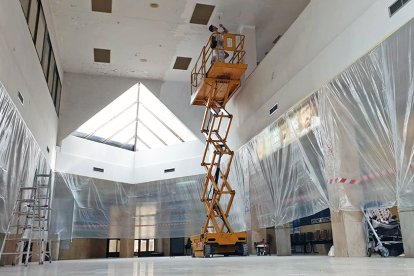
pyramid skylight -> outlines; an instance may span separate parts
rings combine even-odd
[[[134,151],[152,149],[192,141],[197,139],[175,115],[169,110],[141,83],[137,83],[108,105],[77,129],[73,134],[75,136],[98,142]]]

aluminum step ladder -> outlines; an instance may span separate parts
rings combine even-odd
[[[49,229],[51,213],[50,202],[51,204],[52,173],[50,170],[49,174],[39,174],[36,169],[32,187],[22,187],[19,189],[18,196],[13,209],[12,216],[8,226],[0,252],[0,260],[5,258],[7,263],[14,265],[21,264],[27,265],[31,260],[38,261],[40,265],[47,260],[51,263],[51,244],[49,238]]]

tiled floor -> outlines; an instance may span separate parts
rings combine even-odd
[[[193,259],[189,257],[179,257],[171,258],[167,257],[159,258],[108,259],[73,261],[59,261],[42,265],[32,264],[27,267],[0,267],[0,276],[19,275],[36,276],[59,275],[132,275],[140,276],[167,275],[208,275],[212,276],[219,275],[251,275],[255,276],[270,275],[287,275],[298,276],[313,275],[318,276],[355,275],[370,275],[374,276],[385,275],[389,276],[414,275],[414,260],[407,258],[377,258],[341,258],[306,256],[278,257],[274,256],[266,257],[250,256],[252,257],[218,257],[210,259]]]

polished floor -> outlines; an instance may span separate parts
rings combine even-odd
[[[414,260],[407,258],[381,258],[377,257],[369,258],[340,258],[309,256],[275,257],[263,257],[251,256],[249,257],[220,257],[209,259],[193,259],[189,257],[177,257],[118,259],[108,259],[73,261],[59,261],[42,265],[32,264],[27,267],[0,267],[0,276],[19,275],[36,276],[59,275],[127,275],[142,276],[165,275],[239,275],[281,275],[302,276],[313,275],[317,276],[352,275],[376,276],[383,275],[392,276],[407,275],[414,276]]]

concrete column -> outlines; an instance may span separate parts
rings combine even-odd
[[[134,239],[120,239],[120,258],[129,258],[134,257]]]
[[[245,37],[244,49],[246,53],[244,59],[244,61],[248,66],[247,70],[245,74],[245,78],[246,80],[257,66],[257,54],[256,43],[255,26],[246,25],[242,25],[239,29],[239,33],[246,36]]]
[[[157,238],[159,239],[155,239],[155,251],[158,252],[163,252],[163,239],[161,238]]]
[[[162,238],[162,243],[164,256],[170,256],[170,238]]]
[[[342,107],[333,105],[333,108],[340,112],[335,119],[341,121],[341,124],[329,131],[335,131],[335,136],[330,137],[333,139],[332,152],[326,155],[325,160],[328,179],[342,178],[357,179],[361,176],[361,170],[358,139],[356,135],[354,127],[346,112],[342,113]],[[363,215],[362,211],[339,211],[335,212],[331,209],[331,215],[332,231],[335,255],[339,257],[351,257],[366,256],[366,238],[364,230]],[[337,211],[348,205],[357,210],[363,207],[365,198],[365,192],[362,185],[353,185],[338,183],[330,185],[327,184],[330,203]]]
[[[363,215],[362,211],[348,211],[332,212],[331,210],[331,219],[332,229],[334,248],[334,252],[336,257],[357,257],[366,256],[366,238],[364,230]]]
[[[287,223],[286,225],[280,226],[275,227],[276,248],[276,252],[278,256],[290,256],[291,254],[291,250],[290,231],[290,227]]]
[[[59,260],[60,241],[52,241],[50,245],[51,246],[50,250],[51,248],[51,257],[53,261],[55,261]]]
[[[404,251],[406,257],[414,257],[414,209],[408,209],[404,210],[399,210],[400,225],[401,227],[402,235],[403,239]]]

